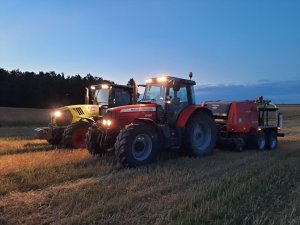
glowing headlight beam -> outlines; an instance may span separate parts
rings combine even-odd
[[[152,78],[148,79],[147,78],[146,83],[152,83],[152,79],[150,79]]]
[[[106,84],[102,84],[101,87],[103,89],[108,89],[109,87],[110,86]]]
[[[105,118],[103,121],[102,119],[102,124],[105,126],[111,126],[112,122],[112,121],[108,119],[106,120]]]
[[[107,126],[111,126],[112,123],[111,120],[107,120]]]
[[[164,82],[168,79],[165,77],[158,77],[157,80],[159,82]]]
[[[54,114],[55,117],[59,117],[63,114],[59,111],[55,111]]]

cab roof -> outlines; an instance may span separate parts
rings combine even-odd
[[[110,86],[116,88],[127,89],[131,89],[134,87],[127,85],[123,85],[117,84],[111,81],[104,81],[99,84],[93,85],[93,86],[97,88],[101,88],[102,85],[106,84]]]
[[[191,85],[196,85],[196,82],[192,80],[179,78],[178,77],[168,76],[164,76],[160,77],[152,77],[145,82],[150,83],[163,83],[167,81],[171,81],[178,82],[182,84]],[[151,80],[151,82],[146,82],[150,80]]]

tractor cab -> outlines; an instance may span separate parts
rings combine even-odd
[[[99,105],[100,113],[100,115],[103,115],[108,108],[116,107],[118,106],[136,104],[137,100],[137,88],[134,80],[132,78],[128,83],[127,85],[123,85],[115,84],[114,82],[108,81],[102,83],[98,85],[94,85],[90,87],[92,95],[90,100],[89,94],[89,90],[87,88],[86,98],[86,102],[87,104],[91,101],[93,105]]]
[[[134,104],[136,101],[134,92],[132,86],[123,85],[119,85],[111,83],[106,83],[104,84],[103,84],[91,86],[92,94],[92,103],[96,105],[102,106],[106,106],[109,108],[123,105]]]
[[[161,77],[151,78],[146,81],[146,86],[144,96],[140,103],[153,103],[157,105],[158,122],[165,123],[174,124],[181,111],[186,107],[190,105],[194,105],[195,103],[194,91],[193,86],[196,84],[195,81],[184,79],[168,76]]]

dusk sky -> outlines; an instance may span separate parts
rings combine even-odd
[[[100,0],[96,1],[86,0],[79,1],[73,0],[9,0],[0,2],[0,67],[7,70],[18,69],[22,71],[53,71],[67,75],[84,75],[88,73],[121,83],[126,83],[130,77],[134,77],[139,83],[143,83],[148,77],[165,74],[187,78],[190,71],[194,74],[193,78],[197,83],[198,100],[205,100],[225,99],[225,100],[254,98],[258,95],[264,95],[280,103],[300,103],[300,1],[270,1],[237,1],[231,0],[227,1],[157,0],[150,1],[136,0]]]

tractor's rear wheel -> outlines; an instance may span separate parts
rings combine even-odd
[[[278,143],[277,136],[276,132],[272,131],[269,131],[267,134],[266,141],[267,149],[271,150],[275,150],[277,147]]]
[[[99,143],[98,138],[100,134],[100,133],[97,128],[90,127],[86,135],[86,146],[91,155],[103,155],[105,152],[105,150],[100,148],[100,147]]]
[[[214,121],[212,116],[205,112],[198,112],[190,118],[188,122],[186,127],[185,140],[187,153],[192,156],[200,156],[207,155],[212,153],[214,149],[216,140],[216,129]]]
[[[63,136],[63,146],[66,148],[84,148],[86,147],[86,143],[85,138],[86,138],[86,134],[90,125],[89,123],[81,121],[70,124],[64,131]]]
[[[159,139],[157,134],[152,126],[147,124],[138,123],[136,124],[131,124],[126,128],[122,129],[117,137],[115,145],[115,152],[118,159],[121,164],[125,167],[134,167],[144,165],[152,162],[155,158],[157,154],[159,146]]]

